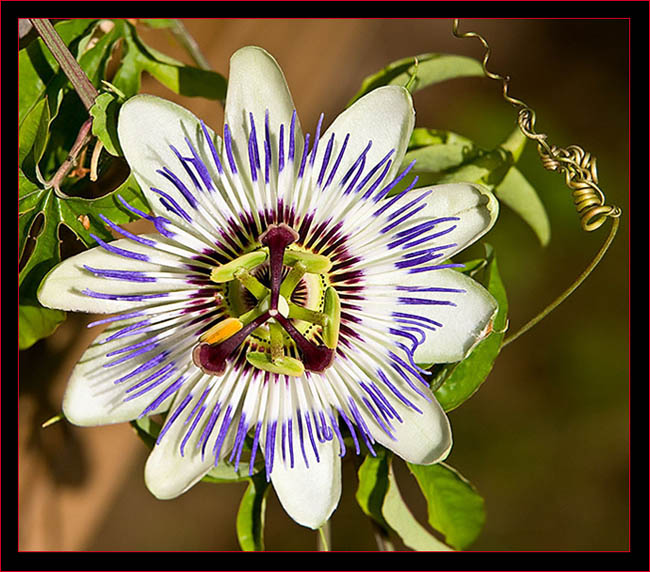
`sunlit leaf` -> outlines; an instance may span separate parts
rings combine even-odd
[[[59,324],[65,320],[66,314],[64,311],[51,309],[25,304],[19,304],[19,349],[22,350],[29,348],[37,341],[50,335],[55,331]]]
[[[460,362],[439,366],[435,371],[435,376],[432,385],[436,398],[447,412],[459,406],[476,392],[489,374],[499,353],[504,335],[507,322],[508,303],[504,286],[499,273],[495,253],[490,246],[486,245],[486,256],[488,263],[482,271],[482,275],[479,280],[497,300],[499,307],[492,325],[492,331],[483,341],[478,344],[467,358]],[[478,278],[481,273],[477,273],[473,278]]]
[[[417,465],[406,463],[415,478],[427,502],[428,512],[428,522],[434,529],[444,534],[446,541],[456,549],[463,550],[470,546],[481,532],[485,522],[485,512],[484,501],[473,486],[458,471],[443,463],[431,465]]]
[[[138,19],[138,23],[142,24],[153,29],[169,28],[173,26],[173,19],[153,18],[146,18],[144,19]]]
[[[56,111],[61,100],[63,88],[68,85],[68,80],[56,61],[40,38],[32,42],[24,49],[19,52],[18,63],[19,126],[34,106],[47,95],[51,118],[56,115]],[[91,33],[92,28],[96,20],[75,18],[70,20],[59,22],[54,25],[55,29],[72,54],[76,56],[78,46],[82,39]]]
[[[378,87],[386,85],[396,85],[408,87],[409,91],[413,92],[443,81],[456,78],[484,76],[480,62],[470,57],[447,54],[429,53],[406,58],[393,62],[380,71],[364,79],[361,88],[348,104],[348,106],[367,93]]]
[[[363,512],[388,530],[389,526],[384,519],[382,512],[382,508],[388,487],[388,475],[389,471],[388,460],[384,450],[379,448],[376,456],[367,455],[364,461],[358,470],[358,485],[356,493],[356,500]]]
[[[90,110],[90,113],[93,118],[92,131],[95,136],[100,140],[107,151],[114,156],[121,156],[122,154],[117,133],[117,119],[119,110],[119,106],[116,96],[110,93],[102,93],[97,97],[93,106]]]

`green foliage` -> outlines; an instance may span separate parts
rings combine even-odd
[[[446,54],[428,53],[395,61],[380,71],[364,79],[360,91],[349,101],[348,106],[361,97],[375,88],[386,85],[394,85],[403,86],[413,92],[446,80],[463,77],[483,76],[481,64],[475,59],[463,56]]]
[[[377,457],[367,455],[358,472],[358,486],[356,494],[357,502],[363,511],[387,532],[398,535],[407,547],[420,551],[447,551],[452,550],[428,530],[414,517],[401,494],[392,467],[392,457],[385,449],[377,447]],[[445,516],[441,518],[430,520],[431,525],[441,532],[446,532],[446,525]],[[439,528],[440,521],[445,525],[445,529]]]
[[[266,497],[270,488],[269,484],[264,473],[259,473],[249,478],[249,484],[242,498],[239,508],[236,521],[236,528],[238,540],[241,548],[245,551],[264,551],[264,535],[263,535],[265,519]]]
[[[447,542],[456,549],[462,550],[470,546],[478,536],[485,522],[484,500],[477,492],[475,488],[456,470],[443,463],[431,465],[416,465],[407,463],[411,472],[415,477],[422,492],[427,502],[428,512],[428,522],[433,528],[443,533]]]
[[[546,246],[550,239],[550,226],[546,210],[536,191],[519,170],[514,166],[518,161],[525,146],[526,138],[517,127],[502,143],[491,150],[482,149],[469,139],[453,132],[421,128],[415,129],[411,138],[407,153],[402,163],[402,169],[407,167],[413,160],[417,160],[409,175],[418,175],[417,187],[438,184],[461,182],[472,182],[481,184],[492,190],[501,203],[511,209],[525,221],[536,235],[541,245]],[[397,194],[412,182],[412,176],[394,188],[391,194]]]
[[[55,23],[55,29],[92,83],[101,91],[90,111],[92,119],[92,137],[85,150],[74,157],[78,168],[73,176],[59,176],[58,171],[67,160],[79,131],[89,116],[60,66],[39,37],[19,51],[19,251],[20,261],[19,284],[19,348],[24,349],[51,333],[65,317],[65,312],[43,308],[36,298],[37,287],[45,274],[61,260],[62,226],[67,227],[77,241],[77,247],[89,248],[97,245],[91,234],[106,240],[114,239],[99,215],[104,215],[118,225],[136,219],[117,199],[118,194],[139,210],[148,211],[148,206],[134,179],[129,177],[115,188],[115,183],[105,183],[102,175],[120,170],[121,151],[117,135],[117,119],[121,103],[139,91],[142,73],[147,72],[170,89],[182,95],[222,100],[225,96],[225,79],[218,73],[188,66],[150,48],[140,39],[134,26],[125,20],[72,19]],[[107,153],[99,157],[95,165],[90,165],[91,151],[96,144],[94,140],[100,141]],[[91,187],[86,176],[89,166],[97,170],[98,181]],[[161,21],[153,27],[165,27]]]

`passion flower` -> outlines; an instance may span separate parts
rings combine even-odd
[[[251,473],[258,454],[285,510],[297,523],[317,529],[338,505],[341,489],[340,465],[347,434],[357,453],[378,443],[411,463],[430,464],[444,459],[453,444],[448,419],[430,391],[422,364],[461,361],[491,327],[497,304],[484,288],[458,271],[447,260],[491,229],[499,208],[493,195],[476,184],[456,184],[413,189],[417,179],[405,186],[412,165],[399,172],[415,122],[410,92],[396,85],[375,89],[349,107],[321,134],[322,115],[312,138],[303,134],[284,76],[274,59],[261,48],[247,47],[232,55],[223,139],[183,107],[146,94],[130,98],[121,108],[117,132],[125,157],[151,208],[151,214],[139,211],[121,199],[124,207],[154,223],[157,233],[135,235],[103,219],[125,238],[109,242],[96,238],[99,246],[61,262],[43,281],[38,297],[46,307],[111,315],[90,325],[108,325],[75,366],[64,397],[65,418],[80,426],[116,423],[167,412],[165,422],[144,469],[147,486],[158,498],[173,498],[184,492],[218,464],[247,464]]]

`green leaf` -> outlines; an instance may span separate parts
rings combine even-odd
[[[90,110],[90,114],[93,118],[92,131],[95,136],[100,140],[107,151],[114,156],[121,156],[122,153],[117,134],[117,119],[119,111],[119,104],[115,95],[108,93],[102,93],[97,97],[93,106]]]
[[[357,502],[365,514],[372,518],[387,530],[390,528],[384,519],[382,512],[382,507],[388,488],[388,480],[389,468],[388,461],[385,450],[378,448],[376,457],[368,455],[358,470],[358,485],[356,493],[356,498]]]
[[[19,126],[32,108],[47,95],[50,108],[50,116],[54,117],[62,96],[62,90],[69,85],[66,76],[59,68],[58,64],[42,40],[39,38],[19,52],[18,81],[19,105]],[[91,33],[92,28],[96,20],[75,18],[54,24],[55,29],[70,50],[75,56],[80,41]]]
[[[356,499],[363,512],[374,520],[387,531],[398,535],[407,546],[415,550],[430,551],[447,551],[451,549],[440,541],[422,526],[412,514],[401,495],[391,466],[391,455],[385,449],[378,447],[376,456],[367,455],[358,472],[359,481],[356,495]]]
[[[427,530],[417,521],[404,501],[399,490],[393,473],[392,466],[389,465],[388,482],[388,487],[382,508],[383,515],[392,530],[399,535],[405,545],[417,551],[448,551],[452,550]]]
[[[48,130],[50,122],[50,113],[46,97],[39,102],[25,118],[19,129],[19,164],[22,173],[33,180],[37,180],[42,179],[39,168],[39,162],[42,157],[48,141]]]
[[[121,65],[111,82],[129,98],[139,92],[142,73],[146,71],[164,85],[176,93],[190,97],[198,96],[216,100],[225,100],[226,81],[223,76],[215,72],[185,65],[149,47],[139,38],[135,29],[131,24],[126,23],[124,40],[126,53],[123,57]]]
[[[468,399],[478,390],[489,374],[499,353],[505,332],[507,321],[508,304],[505,289],[498,270],[496,256],[490,246],[486,244],[486,257],[488,262],[483,271],[483,275],[480,281],[496,299],[499,307],[492,325],[492,332],[476,346],[470,355],[463,361],[443,366],[436,370],[434,379],[431,385],[437,400],[446,411],[456,408]]]
[[[406,58],[393,62],[380,71],[364,79],[361,88],[348,104],[348,106],[367,93],[378,87],[386,85],[397,85],[406,87],[412,92],[419,90],[434,84],[454,78],[484,76],[480,62],[470,57],[446,54],[429,53]]]
[[[159,29],[172,27],[174,24],[173,19],[152,18],[154,19],[139,19],[138,22],[144,25],[153,29]]]
[[[550,224],[546,210],[536,191],[520,171],[513,166],[497,187],[494,192],[500,202],[508,206],[526,222],[534,232],[542,246],[547,246],[550,240]]]
[[[482,184],[493,190],[498,199],[522,218],[533,230],[542,246],[547,245],[550,238],[550,224],[544,207],[536,191],[514,165],[519,159],[528,140],[517,126],[500,145],[491,150],[480,149],[469,139],[454,133],[440,130],[419,128],[414,130],[401,169],[406,168],[413,160],[417,160],[409,175],[418,175],[417,187],[436,184],[460,182],[473,182]],[[412,181],[412,177],[407,177],[390,192],[393,196],[405,189]]]
[[[119,188],[104,196],[96,199],[86,199],[78,197],[61,198],[57,196],[53,189],[45,189],[31,183],[23,175],[19,189],[19,252],[24,259],[19,274],[19,289],[20,305],[28,305],[42,309],[37,300],[37,290],[45,274],[61,261],[59,231],[61,225],[68,227],[87,248],[96,245],[95,239],[89,235],[94,234],[105,240],[113,240],[113,235],[98,215],[103,214],[117,224],[129,222],[137,218],[117,200],[118,193],[131,205],[141,210],[148,211],[148,206],[132,175]],[[19,327],[32,332],[31,337],[35,336],[34,324],[38,323],[32,312],[23,316],[30,318],[32,326],[19,322]],[[32,237],[33,226],[39,219],[43,219],[38,234]],[[25,252],[28,240],[33,241],[33,249],[29,252]],[[52,322],[52,315],[49,320],[44,317],[41,321],[44,325]],[[46,327],[40,337],[48,335]]]
[[[451,467],[442,463],[431,465],[417,465],[406,463],[411,472],[415,477],[427,502],[428,512],[428,522],[435,529],[444,534],[446,540],[450,545],[459,550],[464,550],[474,542],[480,533],[485,523],[485,512],[484,501],[473,486],[457,471]]]
[[[47,309],[39,306],[35,306],[24,304],[19,304],[19,350],[23,350],[32,346],[35,342],[52,334],[56,329],[66,318],[66,312],[59,310]]]
[[[477,157],[479,150],[471,140],[455,133],[448,131],[425,129],[415,129],[409,144],[409,149],[402,162],[403,168],[416,159],[416,163],[413,168],[413,173],[442,173],[447,170],[457,167]]]
[[[266,495],[270,489],[269,484],[266,479],[265,473],[259,473],[249,478],[249,484],[242,498],[239,508],[236,520],[236,527],[238,540],[241,548],[245,551],[264,551],[264,531],[266,500]]]

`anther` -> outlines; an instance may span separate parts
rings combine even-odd
[[[227,360],[231,355],[255,329],[265,323],[270,317],[268,312],[264,312],[222,342],[214,344],[207,343],[202,341],[194,348],[192,355],[194,364],[198,367],[205,373],[209,375],[223,375],[227,368]]]
[[[242,269],[246,270],[251,269],[263,263],[267,258],[267,251],[263,249],[256,251],[247,253],[223,265],[213,268],[210,275],[210,279],[214,282],[219,283],[224,283],[235,279],[235,274],[238,270]]]
[[[338,294],[334,288],[330,286],[325,290],[323,314],[328,318],[323,326],[322,337],[326,346],[333,349],[337,347],[340,325],[341,309],[340,300]]]
[[[217,344],[227,339],[238,331],[242,329],[243,325],[239,319],[231,317],[217,323],[199,337],[199,341],[211,344]]]

